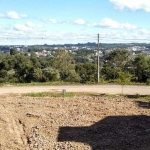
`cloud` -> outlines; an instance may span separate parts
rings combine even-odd
[[[35,24],[31,22],[28,22],[24,25],[30,28],[42,28],[43,26],[39,24]]]
[[[150,12],[150,0],[109,0],[110,2],[114,4],[116,9],[118,9],[122,10],[126,8],[131,9],[133,11],[140,10],[141,9],[147,12]]]
[[[95,27],[108,28],[119,28],[120,26],[120,24],[116,21],[109,18],[103,18],[101,22],[99,23],[93,23],[92,26]]]
[[[15,23],[9,24],[4,26],[0,25],[1,39],[5,39],[7,43],[12,37],[12,41],[9,41],[13,44],[16,42],[21,43],[22,40],[22,45],[31,44],[46,44],[44,43],[50,44],[71,43],[75,43],[96,42],[96,37],[98,32],[100,34],[101,42],[104,43],[124,42],[128,43],[129,42],[149,42],[150,32],[150,30],[148,29],[141,28],[129,23],[123,22],[123,23],[112,19],[110,18],[103,18],[100,22],[90,23],[85,22],[83,19],[69,20],[64,20],[64,21],[53,19],[55,20],[51,20],[52,22],[58,24],[57,27],[54,23],[54,27],[55,28],[44,25],[39,24],[31,22],[21,23],[13,24]],[[81,31],[80,25],[83,28],[87,27],[87,30]],[[71,25],[66,28],[65,30],[66,24]],[[62,23],[65,25],[62,29]],[[1,45],[2,44],[6,42],[4,40],[3,43],[1,41]],[[77,25],[78,23],[79,27],[75,25]]]
[[[120,29],[129,29],[127,30],[133,29],[137,29],[137,26],[127,23],[120,23],[110,18],[103,18],[101,22],[99,23],[88,24],[90,25],[88,26],[95,27],[105,28]]]
[[[13,11],[8,11],[8,12],[1,14],[0,13],[0,18],[4,18],[13,19],[17,19],[25,18],[29,17],[25,14],[18,14],[17,12]]]
[[[59,22],[55,19],[53,18],[49,18],[51,19],[42,19],[40,20],[46,23],[50,23],[55,24]]]
[[[49,19],[48,21],[54,24],[58,22],[57,21],[56,19]]]
[[[76,19],[78,20],[73,21],[74,24],[83,25],[85,24],[85,21],[82,19]]]
[[[82,19],[77,19],[73,21],[74,20],[59,20],[52,18],[48,19],[43,19],[41,20],[47,23],[58,24],[64,24],[77,25],[84,25],[87,23]]]
[[[120,32],[114,31],[102,31],[100,34],[100,38],[102,39],[100,39],[102,43],[130,43],[134,42],[137,43],[135,42],[149,43],[149,41],[150,31],[148,31],[145,33],[143,29],[140,29],[136,30],[134,32],[124,31]]]
[[[43,26],[39,24],[35,24],[30,22],[25,23],[27,24],[15,24],[15,27],[14,25],[13,30],[20,31],[27,31],[36,29],[40,28],[44,27]]]
[[[27,31],[31,29],[32,28],[27,27],[26,25],[20,24],[16,24],[13,29],[17,31]]]
[[[42,30],[28,30],[28,28],[24,28],[24,32],[23,30],[18,31],[14,30],[6,30],[1,38],[4,38],[0,40],[1,44],[8,42],[8,45],[14,44],[18,45],[18,43],[22,45],[28,45],[39,44],[54,44],[73,43],[78,43],[93,42],[97,42],[96,36],[97,38],[97,32],[95,33],[81,33],[69,32],[56,34],[51,32],[52,31],[47,31],[43,32]],[[121,31],[119,32],[115,30],[115,31],[104,30],[99,32],[100,36],[100,39],[101,43],[122,43],[141,42],[149,42],[150,31],[143,29],[138,29],[133,32],[127,31]],[[21,29],[26,26],[17,26],[20,27]]]
[[[0,31],[3,31],[11,29],[8,27],[10,26],[0,26]]]

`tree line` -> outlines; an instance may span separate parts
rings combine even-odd
[[[10,54],[6,54],[0,53],[0,83],[6,83],[4,82],[15,83],[19,83],[42,82],[60,81],[69,82],[92,83],[97,83],[97,61],[93,62],[85,61],[80,63],[77,58],[71,54],[71,56],[67,51],[60,49],[55,52],[52,57],[46,57],[42,56],[38,58],[33,51],[29,57],[26,53],[18,53],[16,49],[11,49]],[[100,58],[100,81],[117,82],[121,78],[126,77],[130,77],[130,81],[135,82],[150,83],[150,56],[146,56],[142,54],[137,55],[133,56],[131,52],[127,50],[121,49],[117,49],[113,51],[106,54]]]

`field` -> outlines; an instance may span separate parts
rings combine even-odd
[[[125,98],[120,96],[110,97],[103,95],[97,95],[93,96],[89,95],[82,96],[64,97],[28,97],[21,94],[6,94],[0,96],[0,149],[3,150],[150,150],[150,107],[148,101],[131,99]]]

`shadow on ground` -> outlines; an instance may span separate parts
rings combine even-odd
[[[104,118],[106,119],[101,120],[90,126],[80,127],[59,127],[58,140],[60,142],[70,141],[75,142],[79,142],[87,144],[91,146],[92,150],[150,150],[150,117],[148,116],[141,115],[139,116],[111,116]]]
[[[136,101],[136,104],[140,107],[147,109],[150,109],[150,100],[149,102],[147,101]]]
[[[126,97],[131,98],[137,99],[142,98],[144,98],[148,100],[146,101],[140,100],[134,102],[138,105],[138,107],[146,108],[144,109],[150,109],[150,100],[149,102],[147,96],[148,97],[149,96],[150,97],[149,95],[140,95],[136,94],[137,95],[126,95]]]

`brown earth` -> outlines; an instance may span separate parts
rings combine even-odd
[[[150,150],[150,107],[148,102],[144,101],[132,101],[125,98],[117,97],[119,98],[110,98],[103,96],[85,96],[69,98],[36,98],[26,97],[20,94],[8,94],[2,95],[1,93],[0,100],[0,150]]]

